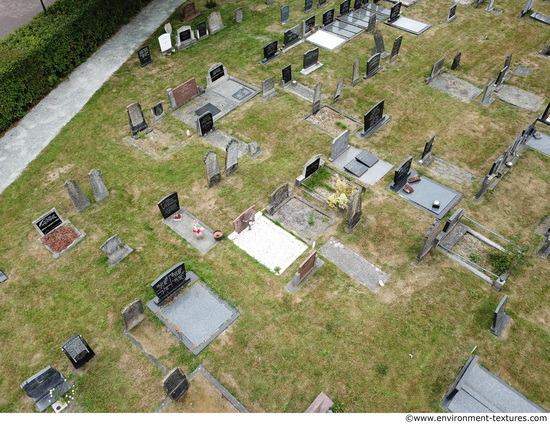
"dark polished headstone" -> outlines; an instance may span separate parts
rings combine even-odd
[[[165,197],[157,203],[164,220],[165,219],[173,215],[180,210],[180,206],[177,192],[173,192]]]
[[[171,370],[166,376],[163,380],[163,388],[166,393],[172,401],[176,402],[182,397],[189,387],[189,383],[187,378],[181,369],[178,367]]]
[[[35,403],[41,412],[45,411],[50,406],[54,403],[64,394],[70,389],[70,387],[63,375],[58,371],[50,366],[48,366],[23,382],[20,386],[25,392]]]
[[[291,66],[289,63],[289,65],[282,69],[282,77],[283,85],[285,85],[291,83],[293,79],[293,75]]]
[[[451,6],[448,11],[448,16],[446,22],[449,23],[456,19],[456,14],[457,4],[455,4]]]
[[[392,6],[390,12],[390,16],[388,20],[389,23],[392,23],[398,19],[399,19],[400,15],[400,12],[402,4],[400,1]]]
[[[381,54],[377,53],[371,57],[368,61],[367,64],[366,73],[363,79],[367,79],[372,77],[382,68],[380,65],[380,60]]]
[[[509,319],[509,317],[506,313],[506,307],[508,296],[509,295],[505,295],[497,307],[494,313],[492,325],[490,329],[491,333],[499,337],[501,333]]]
[[[281,24],[284,24],[289,21],[289,17],[290,7],[289,5],[284,5],[286,6],[281,7],[280,11],[281,17]]]
[[[213,116],[211,112],[205,112],[204,114],[197,118],[197,129],[200,136],[203,136],[214,129],[214,123]]]
[[[65,342],[62,346],[62,350],[73,365],[77,369],[81,367],[86,364],[89,360],[95,356],[95,354],[81,335],[77,334]]]
[[[350,12],[351,0],[346,0],[340,3],[339,14],[341,16],[349,13]]]
[[[304,177],[307,179],[310,176],[320,168],[320,161],[321,161],[320,157],[318,157],[310,163],[306,165]]]
[[[305,0],[304,11],[305,12],[310,12],[313,8],[313,0]]]
[[[364,116],[364,128],[360,135],[361,138],[367,138],[375,132],[379,128],[389,120],[388,116],[384,115],[384,99],[370,109]]]
[[[401,164],[399,166],[395,171],[394,178],[390,186],[393,190],[398,191],[407,181],[407,179],[410,175],[410,170],[412,162],[412,156],[410,156]]]
[[[189,283],[191,279],[187,277],[187,275],[184,262],[182,261],[171,268],[155,280],[151,285],[156,295],[155,304],[158,306],[165,301],[178,293]]]
[[[425,166],[429,165],[432,161],[433,159],[432,155],[433,145],[435,137],[435,135],[434,135],[426,142],[422,155],[420,158],[420,160],[424,166]]]
[[[315,28],[316,19],[315,15],[314,15],[309,18],[305,20],[302,21],[302,37],[304,38],[310,35],[311,31]]]
[[[202,21],[197,24],[197,38],[200,39],[204,38],[209,35],[208,34],[207,25],[206,21]]]
[[[300,25],[297,25],[284,32],[283,48],[286,48],[291,46],[301,40],[300,33]]]
[[[325,26],[331,24],[334,20],[335,11],[334,9],[330,9],[323,13],[322,23],[324,27]]]
[[[398,58],[398,56],[400,49],[403,37],[402,36],[398,36],[395,40],[392,48],[391,55],[389,61],[392,62],[396,61]]]
[[[451,70],[453,70],[457,69],[460,65],[461,56],[461,52],[458,52],[455,56],[452,63],[451,68]]]
[[[316,47],[316,48],[306,51],[303,56],[303,69],[306,69],[314,65],[318,62],[319,54],[319,47]]]
[[[361,8],[363,4],[363,0],[355,0],[353,8],[357,11],[357,10],[361,9]],[[364,0],[367,1],[369,0]]]
[[[45,236],[63,224],[63,220],[55,208],[52,209],[34,221],[33,220],[33,224],[39,232],[41,236]]]
[[[132,136],[137,139],[137,134],[142,131],[148,130],[148,125],[144,117],[141,106],[137,101],[127,106],[127,112],[131,129]]]
[[[141,48],[137,50],[137,52],[140,62],[140,67],[144,67],[153,63],[154,62],[151,57],[150,50],[149,46],[145,46]]]
[[[260,62],[260,63],[265,64],[269,62],[279,56],[278,47],[278,41],[273,41],[264,46],[263,51],[264,57]]]

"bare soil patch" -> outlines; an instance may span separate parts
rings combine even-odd
[[[312,124],[335,137],[337,136],[347,129],[351,132],[354,132],[359,126],[357,123],[343,115],[336,112],[332,109],[328,107],[322,107],[317,114],[309,116],[306,121]]]

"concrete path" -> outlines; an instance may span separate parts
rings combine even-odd
[[[19,125],[6,133],[0,140],[0,193],[6,189],[38,155],[73,117],[77,114],[93,95],[130,56],[135,55],[135,50],[185,1],[181,0],[154,0],[130,22],[126,25],[62,83],[45,98],[20,121]],[[158,43],[153,42],[150,46],[152,50],[159,48]]]

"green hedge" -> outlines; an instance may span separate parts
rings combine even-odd
[[[72,71],[90,56],[123,25],[139,12],[150,0],[58,0],[48,8],[46,14],[42,12],[30,22],[0,41],[0,133],[4,133],[12,124],[22,118],[30,108],[47,94]]]

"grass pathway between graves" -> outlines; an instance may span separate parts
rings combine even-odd
[[[550,356],[549,264],[532,254],[538,236],[532,231],[549,212],[550,158],[530,150],[493,191],[478,205],[471,200],[476,190],[443,182],[465,194],[459,205],[472,218],[507,237],[518,236],[520,245],[531,247],[528,259],[535,265],[515,271],[500,294],[439,253],[432,252],[419,267],[413,263],[432,218],[385,188],[393,176],[388,175],[363,196],[363,219],[353,233],[347,236],[341,219],[317,242],[318,247],[333,235],[390,275],[390,281],[375,293],[358,284],[328,261],[296,294],[283,291],[309,250],[278,278],[227,240],[204,256],[161,223],[156,201],[177,189],[182,206],[211,227],[231,233],[233,219],[254,203],[258,210],[266,206],[271,192],[283,182],[292,182],[312,154],[330,155],[331,138],[302,120],[312,105],[278,87],[279,95],[267,102],[258,97],[218,121],[219,128],[248,142],[257,141],[265,153],[257,159],[241,158],[238,171],[215,187],[206,188],[203,155],[211,147],[195,135],[156,161],[123,140],[129,133],[125,107],[138,100],[151,123],[150,106],[166,97],[165,90],[193,77],[204,87],[209,66],[222,61],[231,75],[257,86],[291,62],[298,82],[311,87],[322,80],[324,94],[330,99],[340,77],[346,78],[338,109],[357,119],[382,98],[392,121],[366,142],[353,136],[350,141],[396,166],[411,154],[417,159],[430,135],[436,134],[434,154],[482,178],[494,160],[536,115],[497,101],[487,110],[475,102],[465,104],[423,84],[434,62],[445,55],[448,68],[456,52],[462,51],[462,65],[453,74],[481,87],[497,75],[509,51],[513,53],[512,68],[523,66],[535,69],[528,78],[512,77],[510,84],[549,99],[548,61],[537,54],[548,42],[546,26],[518,15],[522,6],[516,0],[501,0],[497,6],[505,11],[498,17],[479,9],[459,7],[456,21],[446,25],[447,1],[422,1],[402,14],[433,25],[419,37],[380,24],[388,51],[398,34],[404,37],[398,63],[387,64],[376,77],[351,88],[352,61],[360,57],[362,73],[374,43],[371,35],[363,34],[332,53],[321,49],[322,68],[307,76],[299,75],[303,53],[313,46],[303,43],[263,67],[259,63],[263,46],[305,17],[302,1],[291,0],[290,25],[279,25],[279,6],[232,0],[219,5],[226,29],[171,57],[160,56],[156,39],[164,30],[161,26],[149,41],[155,63],[143,69],[133,55],[26,170],[20,178],[0,195],[0,267],[10,279],[0,286],[0,412],[35,411],[33,403],[18,386],[23,381],[49,364],[77,380],[76,409],[89,412],[152,412],[164,399],[160,371],[122,335],[121,309],[138,296],[145,302],[154,297],[149,283],[181,260],[220,296],[241,312],[241,317],[197,357],[162,333],[163,325],[148,312],[165,368],[180,366],[189,374],[201,363],[252,412],[302,412],[322,390],[346,412],[441,411],[439,404],[474,345],[481,364],[547,410]],[[31,222],[54,206],[87,237],[67,255],[57,260],[37,241],[38,235]],[[93,168],[100,168],[111,196],[77,214],[63,188],[64,180],[75,178],[89,198],[93,198],[87,174]],[[77,332],[83,335],[97,355],[87,366],[75,372],[60,350],[62,343]],[[99,246],[116,232],[135,252],[111,270]],[[501,340],[489,333],[494,308],[505,293],[509,295],[508,312],[512,319]],[[182,140],[187,127],[170,116],[162,128]],[[232,22],[234,8],[243,7],[245,20],[239,25]],[[192,22],[193,27],[209,13],[202,0],[197,3],[203,14]],[[537,2],[537,11],[550,15],[550,6]],[[178,29],[179,10],[168,20]],[[225,155],[218,151],[222,168]]]

